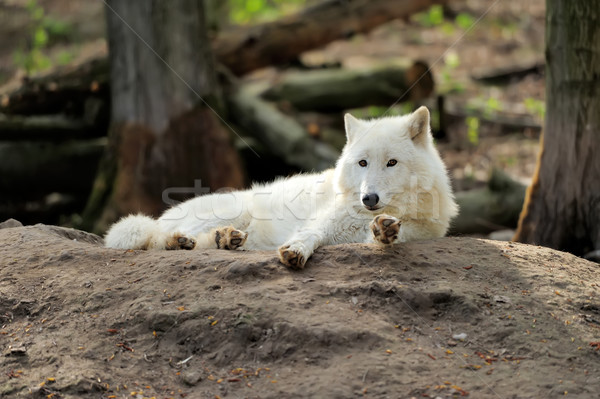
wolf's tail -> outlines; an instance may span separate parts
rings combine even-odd
[[[140,214],[136,215],[130,215],[122,218],[110,228],[105,237],[105,246],[110,248],[123,249],[165,249],[167,244],[167,239],[168,233],[162,232],[159,227],[157,221],[150,217]]]

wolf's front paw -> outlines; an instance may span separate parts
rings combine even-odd
[[[374,240],[382,244],[388,245],[392,243],[397,240],[399,233],[401,225],[400,220],[392,216],[383,214],[375,217],[372,221],[370,226],[374,236]]]
[[[248,236],[248,233],[235,229],[232,225],[227,227],[221,228],[215,230],[215,242],[218,249],[234,250],[244,245]]]
[[[167,239],[166,250],[177,250],[181,249],[186,250],[193,250],[196,244],[196,240],[192,238],[186,236],[180,233],[175,233]]]
[[[295,243],[288,245],[284,245],[279,248],[279,256],[281,263],[288,267],[298,269],[302,269],[310,255],[307,251],[303,244],[299,243]]]

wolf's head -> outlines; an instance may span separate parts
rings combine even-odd
[[[399,208],[400,213],[406,213],[407,202],[416,199],[416,191],[431,190],[437,175],[446,176],[445,169],[437,152],[433,145],[429,127],[430,119],[429,110],[425,107],[421,107],[413,113],[403,116],[388,117],[366,121],[357,119],[349,114],[345,114],[345,125],[347,137],[347,143],[336,166],[335,175],[336,190],[344,195],[355,196],[355,204],[375,213],[388,212],[390,207]]]

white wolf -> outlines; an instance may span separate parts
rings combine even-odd
[[[318,246],[331,244],[376,242],[383,245],[444,236],[451,220],[458,212],[445,167],[432,141],[429,126],[429,111],[424,106],[409,115],[383,118],[368,121],[356,119],[349,114],[345,115],[347,143],[334,169],[315,174],[303,174],[276,180],[269,184],[258,184],[247,190],[212,194],[193,198],[168,210],[157,220],[141,215],[131,215],[123,218],[110,229],[105,237],[106,247],[126,249],[187,249],[200,248],[268,250],[278,250],[280,260],[285,266],[302,268]]]

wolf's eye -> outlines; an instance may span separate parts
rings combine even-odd
[[[396,165],[397,164],[397,160],[393,159],[392,159],[388,161],[387,166],[388,167],[392,167]]]
[[[361,160],[357,163],[362,167],[366,167],[367,165],[367,161],[365,160]]]

